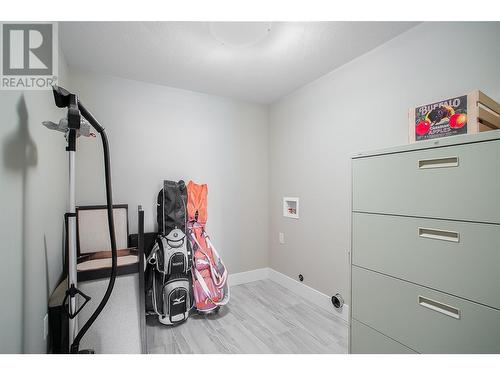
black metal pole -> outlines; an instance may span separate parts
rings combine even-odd
[[[61,87],[53,86],[53,93],[55,102],[57,107],[61,108],[68,107],[67,117],[69,130],[67,151],[73,152],[76,151],[76,145],[77,129],[80,129],[80,116],[84,117],[100,135],[102,141],[104,157],[105,177],[107,207],[107,211],[112,257],[112,264],[109,282],[103,298],[88,320],[80,330],[72,342],[70,349],[70,353],[79,353],[79,346],[82,338],[102,311],[109,299],[113,289],[116,277],[117,269],[117,254],[115,232],[114,228],[113,207],[111,178],[110,155],[108,139],[104,129],[94,117],[79,100],[77,95],[72,93]],[[91,351],[84,351],[88,353]]]

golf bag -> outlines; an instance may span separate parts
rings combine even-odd
[[[185,184],[182,180],[178,182],[170,181],[164,181],[164,188],[158,193],[157,208],[158,238],[146,260],[146,309],[149,314],[156,314],[161,323],[167,325],[175,325],[186,320],[193,305],[191,282],[191,272],[192,258],[190,244],[186,236],[186,207],[187,193]]]
[[[219,307],[228,303],[230,296],[227,281],[228,272],[205,230],[207,218],[207,199],[208,189],[206,184],[199,185],[191,181],[187,185],[188,197],[187,209],[188,217],[187,228],[190,242],[193,250],[194,258],[192,270],[193,289],[195,305],[198,312],[203,313],[210,313],[217,312]]]

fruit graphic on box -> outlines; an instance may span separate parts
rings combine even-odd
[[[410,108],[408,114],[409,124],[409,142],[411,143],[456,135],[471,134],[500,129],[500,104],[479,90],[475,90],[465,95],[461,95],[438,101],[432,103]]]
[[[415,137],[416,141],[437,138],[445,136],[463,134],[467,134],[467,95],[464,95],[429,104],[423,105],[415,108]]]

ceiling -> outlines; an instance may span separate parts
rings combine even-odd
[[[412,22],[313,22],[299,23],[293,22],[231,23],[209,22],[61,22],[59,28],[59,36],[64,54],[70,67],[76,67],[84,70],[184,89],[230,97],[261,103],[270,103],[402,33],[418,23]]]

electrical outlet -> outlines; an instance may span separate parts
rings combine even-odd
[[[285,237],[283,232],[279,232],[279,243],[281,244],[285,244]]]
[[[47,313],[44,317],[43,322],[43,339],[46,340],[48,335],[49,326],[48,319],[48,315]]]

